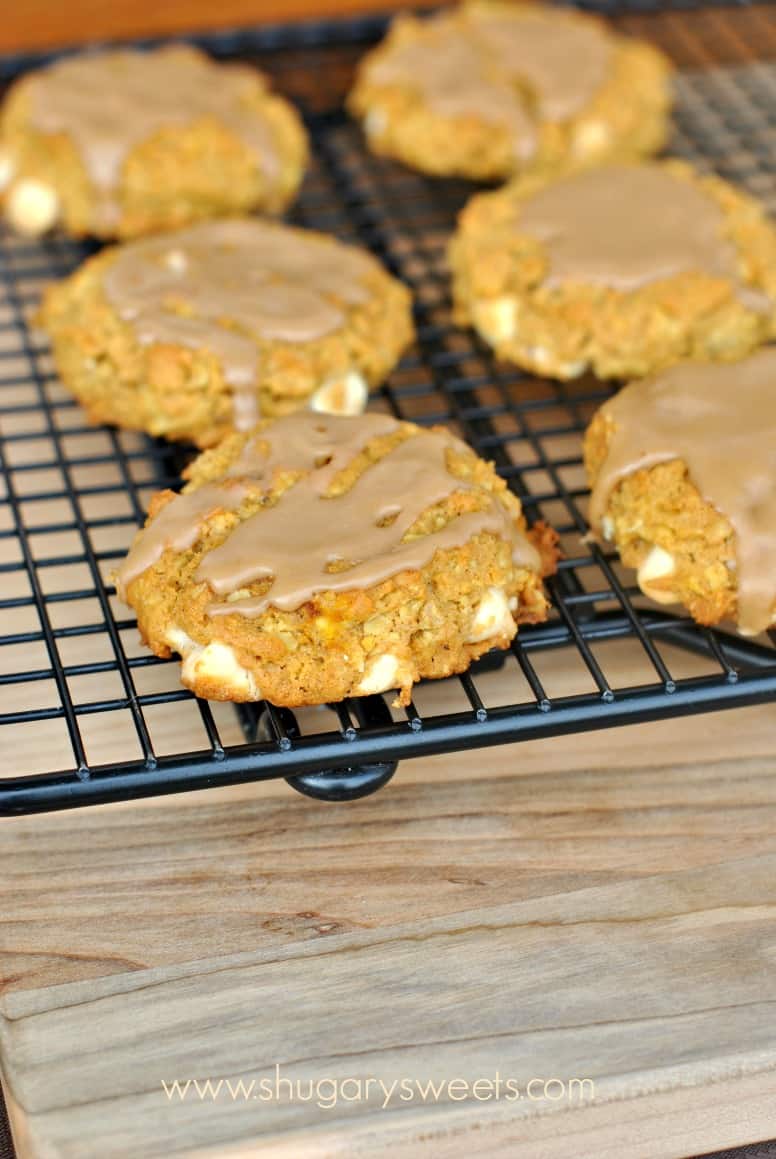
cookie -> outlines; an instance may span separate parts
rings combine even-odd
[[[497,180],[519,173],[554,170],[619,158],[636,158],[658,152],[667,138],[670,101],[669,66],[662,54],[648,44],[616,35],[595,17],[534,4],[477,0],[426,19],[402,14],[394,22],[385,40],[362,60],[348,103],[349,111],[361,121],[371,149],[431,175]]]
[[[731,617],[743,634],[754,635],[776,624],[776,349],[770,347],[732,365],[688,363],[630,385],[603,405],[592,421],[585,438],[585,460],[592,488],[589,517],[595,535],[616,546],[625,565],[636,568],[640,590],[660,603],[682,603],[696,620],[707,626]]]
[[[157,655],[181,654],[183,683],[203,698],[240,701],[266,699],[282,707],[316,704],[398,689],[401,703],[408,704],[412,685],[422,677],[442,677],[461,671],[490,648],[508,646],[520,622],[544,620],[548,610],[540,573],[554,564],[554,535],[546,528],[528,534],[519,502],[490,466],[444,428],[425,429],[378,414],[336,418],[302,412],[230,437],[192,463],[183,493],[160,492],[152,499],[148,520],[116,576],[118,595],[135,610],[142,638]]]
[[[280,213],[296,195],[307,160],[306,135],[298,114],[287,101],[270,92],[265,76],[247,65],[217,63],[192,47],[173,45],[146,52],[122,50],[63,58],[21,77],[9,90],[0,112],[0,147],[5,188],[2,205],[9,224],[21,233],[38,236],[58,224],[70,235],[127,238],[177,227],[206,218],[257,210]]]
[[[93,420],[210,446],[231,429],[248,430],[261,418],[287,413],[304,405],[331,412],[356,413],[364,408],[369,387],[378,385],[413,338],[410,293],[367,252],[318,233],[255,219],[204,222],[177,232],[133,241],[101,252],[68,278],[46,290],[38,321],[51,337],[56,364],[63,382],[83,404]]]
[[[637,378],[685,359],[720,361],[739,359],[776,334],[776,231],[758,202],[717,177],[700,175],[682,161],[606,165],[549,182],[538,178],[522,178],[496,192],[475,196],[463,210],[450,250],[456,321],[472,325],[500,357],[532,372],[570,380],[590,370],[601,378]]]

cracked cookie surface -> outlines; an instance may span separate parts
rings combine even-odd
[[[231,429],[250,429],[260,418],[281,415],[306,405],[326,412],[355,414],[365,408],[369,389],[381,383],[414,336],[409,292],[368,252],[319,233],[254,219],[232,219],[205,223],[105,250],[45,293],[38,321],[50,336],[60,377],[94,419],[172,439],[186,439],[210,446]]]
[[[459,673],[491,647],[507,647],[521,622],[541,622],[549,610],[541,576],[555,568],[555,534],[542,525],[528,532],[519,501],[486,462],[444,428],[423,429],[378,413],[346,418],[301,412],[227,439],[192,463],[183,493],[159,492],[151,502],[149,517],[117,575],[117,592],[135,610],[142,638],[158,656],[182,655],[182,682],[206,699],[262,700],[291,707],[398,689],[405,705],[416,680]]]
[[[258,210],[272,214],[282,212],[295,197],[308,159],[307,139],[300,117],[289,102],[272,92],[264,75],[248,65],[215,62],[193,46],[169,45],[147,52],[126,49],[61,58],[46,67],[29,72],[11,86],[0,109],[0,146],[6,183],[1,202],[8,222],[21,233],[38,236],[57,224],[71,235],[127,238],[178,227],[197,220]]]
[[[718,177],[701,175],[685,162],[675,161],[608,165],[551,181],[524,177],[495,192],[476,195],[463,210],[449,250],[456,321],[473,326],[499,357],[539,374],[568,380],[591,370],[600,378],[637,378],[684,359],[733,361],[776,335],[776,230],[758,201]]]
[[[670,100],[669,65],[653,46],[617,35],[597,18],[531,3],[504,3],[497,0],[476,0],[427,18],[397,16],[385,40],[362,60],[348,103],[349,110],[362,123],[370,148],[428,174],[496,181],[521,172],[550,171],[617,158],[636,158],[657,152],[666,141]]]

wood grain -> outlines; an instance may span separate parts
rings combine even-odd
[[[52,0],[26,0],[9,6],[0,23],[0,51],[14,51],[24,48],[38,48],[93,40],[201,30],[369,12],[406,7],[431,7],[435,0],[415,0],[411,5],[389,0],[334,0],[324,4],[319,0],[219,0],[218,5],[209,0],[167,0],[162,4],[149,0],[71,0],[65,5]]]
[[[773,709],[756,709],[405,764],[388,791],[351,806],[321,806],[272,783],[4,823],[0,1055],[22,1156],[253,1155],[371,1155],[393,1145],[400,1154],[466,1155],[475,1144],[491,1155],[605,1155],[677,1156],[776,1134],[773,1069],[776,1065],[776,873],[776,788]],[[276,1062],[292,1080],[358,1076],[477,1079],[501,1075],[595,1079],[595,1099],[584,1105],[514,1102],[412,1102],[381,1110],[374,1100],[327,1110],[308,1103],[170,1103],[160,1079],[267,1076]],[[741,757],[746,748],[770,755]]]

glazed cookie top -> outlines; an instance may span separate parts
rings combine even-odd
[[[104,295],[123,321],[132,327],[142,345],[167,343],[208,349],[220,359],[225,380],[233,388],[235,428],[246,431],[258,421],[255,385],[260,368],[259,340],[302,345],[332,333],[344,324],[348,308],[366,302],[373,292],[365,281],[383,268],[370,254],[323,235],[255,219],[237,219],[202,223],[184,230],[131,243],[117,249],[104,278]]]
[[[472,4],[428,18],[418,35],[390,42],[382,52],[365,62],[363,80],[372,85],[399,85],[416,90],[432,109],[445,116],[477,115],[487,122],[507,123],[514,133],[516,154],[523,159],[532,156],[536,146],[535,120],[564,121],[577,114],[591,101],[606,79],[612,51],[612,40],[601,24],[574,13],[561,13],[529,4]]]
[[[773,308],[768,298],[742,284],[736,247],[724,236],[725,220],[720,204],[703,190],[660,165],[608,165],[563,178],[514,203],[514,229],[540,242],[546,255],[547,269],[543,284],[550,287],[567,282],[604,285],[623,292],[685,272],[700,271],[724,278],[736,285],[738,295],[749,308],[768,312]]]
[[[776,582],[776,349],[760,351],[742,362],[722,365],[693,363],[676,366],[658,376],[631,384],[601,408],[611,430],[607,453],[591,494],[590,523],[599,534],[610,494],[626,475],[676,458],[682,461],[703,498],[729,519],[737,536],[738,620],[742,633],[755,634],[770,627]]]
[[[203,522],[217,510],[235,511],[255,487],[268,491],[282,474],[288,481],[274,501],[235,525],[229,536],[202,557],[194,579],[207,582],[218,598],[209,608],[210,616],[234,613],[257,617],[270,606],[294,611],[319,592],[370,588],[402,571],[420,569],[430,563],[436,551],[462,547],[475,535],[488,531],[512,544],[515,565],[541,571],[537,552],[515,522],[514,515],[488,491],[449,472],[448,454],[473,454],[467,446],[443,429],[422,430],[383,415],[371,414],[355,417],[323,417],[300,412],[257,430],[223,480],[177,495],[139,535],[116,578],[119,593],[170,549],[181,553],[196,542]],[[431,526],[416,527],[425,513],[457,495],[475,496],[471,509],[445,517],[442,510]],[[403,430],[408,436],[379,457],[364,451],[368,443]],[[259,596],[245,594],[245,584],[269,578],[268,589]],[[358,473],[351,468],[361,453],[367,454]]]
[[[119,184],[122,165],[132,148],[161,128],[190,124],[201,118],[214,118],[230,129],[254,152],[269,177],[276,174],[280,163],[270,127],[254,108],[248,108],[244,101],[264,84],[261,74],[247,66],[216,63],[195,49],[183,45],[163,47],[147,53],[125,50],[62,59],[29,77],[31,127],[45,134],[66,133],[77,146],[87,173],[102,198],[105,219],[119,212],[112,199]]]

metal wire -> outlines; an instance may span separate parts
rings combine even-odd
[[[31,321],[42,284],[71,271],[94,248],[59,237],[37,243],[0,235],[0,466],[6,484],[0,507],[0,732],[11,773],[0,781],[0,812],[10,814],[309,772],[577,731],[776,699],[775,640],[746,641],[650,607],[613,554],[587,545],[580,433],[610,389],[590,379],[567,385],[540,380],[496,364],[485,346],[452,325],[445,248],[456,214],[473,189],[464,183],[430,180],[369,154],[341,108],[356,59],[384,31],[383,19],[367,18],[214,34],[198,41],[219,56],[254,60],[302,107],[314,145],[313,167],[292,220],[365,244],[413,289],[418,346],[390,378],[377,405],[419,423],[447,422],[498,468],[521,498],[529,520],[546,519],[559,531],[566,555],[551,586],[554,613],[546,624],[523,628],[505,658],[488,657],[446,686],[458,709],[439,712],[431,685],[419,685],[413,704],[388,716],[348,703],[299,717],[268,707],[259,729],[256,710],[234,710],[197,701],[177,684],[177,662],[162,662],[137,646],[134,622],[116,600],[109,571],[122,556],[155,488],[175,485],[191,452],[125,432],[91,427],[55,379],[45,345]],[[625,28],[659,42],[680,65],[674,150],[743,184],[776,209],[776,63],[776,19],[767,6],[603,1],[584,5],[608,13]],[[170,706],[191,722],[192,745],[185,753],[172,748],[154,713]],[[43,58],[17,57],[0,60],[0,77],[7,80]],[[94,740],[87,725],[104,717],[116,724],[116,742]],[[621,641],[631,645],[625,676],[617,660]],[[60,729],[54,744],[45,741],[47,728]]]

